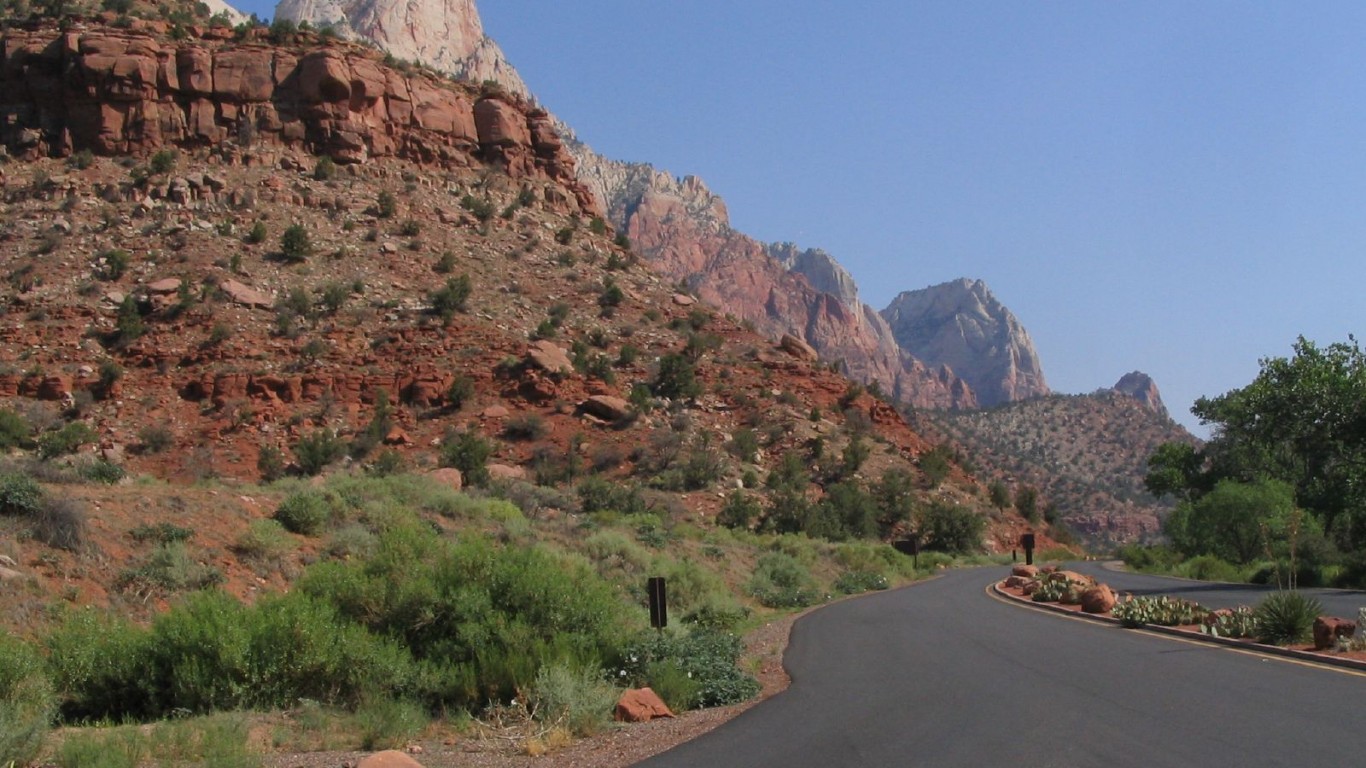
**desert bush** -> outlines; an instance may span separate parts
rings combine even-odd
[[[327,181],[332,179],[336,176],[337,168],[335,161],[330,156],[324,155],[317,160],[313,173],[313,179],[320,181]]]
[[[576,488],[581,511],[587,514],[610,511],[626,515],[642,513],[648,511],[648,506],[639,489],[632,485],[625,485],[594,476],[583,479]]]
[[[432,312],[448,322],[458,312],[465,312],[467,301],[472,291],[472,281],[466,273],[456,277],[448,278],[443,286],[430,294],[429,299]]]
[[[661,357],[655,380],[651,386],[652,393],[658,397],[674,399],[687,399],[694,398],[701,394],[701,387],[696,378],[696,372],[693,362],[682,354],[670,354]]]
[[[1204,581],[1229,582],[1243,582],[1242,575],[1240,568],[1213,555],[1202,555],[1187,560],[1175,569],[1176,574],[1189,578]]]
[[[194,530],[166,522],[161,522],[154,524],[140,524],[129,531],[129,535],[137,541],[142,542],[170,543],[188,541],[193,538]]]
[[[273,516],[286,530],[300,535],[315,536],[320,533],[332,517],[332,507],[326,495],[316,490],[298,491],[286,497],[280,504]]]
[[[612,655],[624,628],[623,608],[612,588],[584,566],[565,562],[537,547],[500,547],[483,538],[442,539],[424,525],[395,527],[381,533],[376,554],[364,563],[327,561],[311,567],[299,584],[302,591],[335,606],[342,615],[364,624],[370,631],[402,642],[423,665],[422,693],[436,706],[467,706],[493,700],[507,701],[518,690],[529,689],[539,668],[553,663],[584,664]]]
[[[258,453],[257,469],[261,476],[263,482],[272,482],[284,476],[286,467],[283,452],[278,447],[270,445],[262,445]]]
[[[24,417],[11,409],[0,409],[0,452],[25,447],[29,444],[32,428]]]
[[[358,706],[352,721],[362,749],[372,751],[401,749],[409,744],[430,721],[430,717],[419,703],[404,698],[375,696],[367,699]]]
[[[527,441],[538,440],[542,438],[547,434],[548,430],[544,420],[538,413],[523,413],[508,419],[504,425],[503,435],[511,440]]]
[[[178,153],[170,149],[162,149],[153,154],[149,162],[149,170],[154,174],[166,174],[174,170],[178,160]]]
[[[159,544],[142,563],[119,573],[114,582],[115,590],[145,596],[203,589],[223,582],[223,573],[214,566],[198,562],[189,552],[182,542]]]
[[[673,707],[677,705],[680,711],[696,706],[704,707],[728,705],[744,701],[758,694],[759,686],[755,679],[738,668],[737,663],[743,651],[743,642],[737,637],[728,633],[695,628],[687,632],[643,633],[625,647],[622,654],[623,661],[619,676],[634,685],[650,685]]]
[[[284,231],[281,238],[281,253],[284,260],[288,262],[303,262],[311,255],[313,248],[310,236],[306,227],[301,224],[293,224]]]
[[[842,594],[856,594],[869,591],[887,589],[889,585],[887,578],[879,572],[859,570],[843,572],[836,580],[834,584],[834,589]]]
[[[308,476],[318,475],[331,463],[343,457],[346,453],[346,443],[330,430],[320,429],[300,438],[292,449],[297,464],[301,473]]]
[[[748,528],[762,514],[763,508],[757,498],[736,489],[729,494],[717,517],[718,523],[729,528]]]
[[[153,454],[162,452],[171,447],[174,441],[174,434],[165,425],[148,425],[141,428],[138,432],[138,438],[143,452]]]
[[[77,499],[66,497],[46,497],[31,517],[33,537],[51,547],[72,551],[80,551],[85,547],[88,537],[88,520],[84,504]]]
[[[56,700],[52,684],[45,671],[43,659],[37,648],[11,634],[0,635],[0,762],[25,765],[36,757],[56,712]]]
[[[461,374],[454,377],[451,384],[446,393],[446,405],[453,410],[458,410],[474,396],[475,390],[473,381],[467,376]]]
[[[814,579],[807,568],[790,555],[779,552],[770,552],[760,556],[753,573],[746,585],[746,590],[764,606],[772,608],[798,608],[813,604],[819,597]]]
[[[376,213],[379,218],[391,218],[397,213],[397,202],[396,198],[392,192],[386,190],[380,192],[376,200]]]
[[[576,736],[590,736],[607,727],[611,720],[611,714],[619,694],[615,687],[603,680],[601,670],[590,668],[573,668],[563,664],[552,664],[538,670],[529,695],[538,719],[545,723],[561,725]]]
[[[1283,590],[1272,593],[1254,608],[1254,618],[1258,640],[1269,644],[1286,645],[1303,642],[1310,637],[1314,621],[1323,611],[1321,602],[1296,590]]]
[[[38,513],[45,498],[43,490],[33,478],[20,472],[6,472],[0,475],[0,513],[19,516],[32,516]]]
[[[257,220],[244,238],[248,244],[258,244],[265,241],[268,233],[265,223],[263,221]]]
[[[485,485],[490,478],[486,466],[488,459],[496,452],[496,446],[471,429],[449,433],[443,438],[440,455],[440,464],[444,467],[453,467],[461,471],[464,481],[475,486]]]
[[[83,445],[94,441],[97,436],[93,430],[83,422],[77,421],[68,424],[56,430],[45,432],[37,437],[37,452],[41,458],[49,459],[74,453]]]
[[[249,522],[248,530],[239,536],[234,545],[234,549],[244,558],[263,563],[275,563],[293,548],[294,544],[286,534],[286,528],[276,519],[259,519]]]

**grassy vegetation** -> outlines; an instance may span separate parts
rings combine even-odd
[[[696,528],[634,493],[615,494],[589,482],[582,490],[586,516],[530,519],[521,508],[539,509],[533,485],[519,484],[463,494],[416,475],[354,475],[282,480],[252,493],[275,499],[275,518],[244,520],[229,550],[251,567],[299,561],[304,547],[318,546],[320,553],[288,592],[243,603],[214,587],[223,576],[198,553],[203,544],[179,525],[136,525],[129,537],[151,549],[125,569],[116,586],[142,599],[155,595],[171,602],[146,625],[97,609],[56,606],[28,640],[5,638],[0,658],[0,743],[15,760],[44,756],[57,765],[134,765],[151,758],[247,766],[259,763],[241,732],[247,713],[271,712],[278,722],[272,742],[282,748],[377,748],[400,745],[430,728],[457,728],[518,703],[542,734],[585,735],[606,727],[621,686],[650,685],[678,709],[738,702],[756,694],[757,683],[740,662],[740,634],[782,611],[919,578],[910,559],[875,541],[831,542],[794,534]],[[669,579],[672,623],[663,634],[647,628],[644,579],[657,574]],[[153,722],[152,729],[98,727],[72,731],[59,742],[43,739],[51,724]],[[42,490],[12,478],[6,499],[18,511],[42,501]],[[930,553],[920,563],[929,571],[950,559]]]

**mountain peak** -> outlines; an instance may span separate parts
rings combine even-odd
[[[495,42],[485,34],[474,0],[427,0],[423,2],[394,2],[390,0],[281,0],[276,8],[276,17],[296,21],[307,21],[317,27],[330,27],[344,38],[369,40],[397,58],[425,64],[475,83],[495,81],[507,91],[525,98],[530,96],[526,85]]]
[[[1122,376],[1112,389],[1120,394],[1137,400],[1150,410],[1165,415],[1169,414],[1162,400],[1157,386],[1151,377],[1140,371],[1133,371]]]
[[[1049,394],[1041,365],[1029,334],[1010,311],[994,296],[982,280],[962,278],[916,291],[902,292],[881,314],[890,326],[898,344],[913,356],[932,365],[947,365],[969,384],[983,407]]]

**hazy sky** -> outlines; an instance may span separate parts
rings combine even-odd
[[[1327,344],[1359,331],[1366,265],[1366,3],[1140,2],[911,2],[904,0],[689,2],[478,0],[485,26],[539,98],[602,154],[702,178],[728,202],[734,227],[763,240],[787,240],[829,251],[856,277],[866,303],[881,309],[898,293],[964,276],[983,279],[1032,334],[1051,387],[1072,394],[1109,386],[1130,369],[1152,374],[1175,418],[1193,426],[1192,401],[1250,383],[1263,356],[1287,356],[1297,334]]]

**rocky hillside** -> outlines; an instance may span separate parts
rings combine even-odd
[[[1160,444],[1176,441],[1196,443],[1197,439],[1150,402],[1161,402],[1155,386],[1145,374],[1128,374],[1114,388],[1087,395],[1050,395],[979,411],[922,414],[949,438],[965,447],[984,477],[994,476],[1012,486],[1032,486],[1039,489],[1056,516],[1087,541],[1099,546],[1142,540],[1157,535],[1169,505],[1156,501],[1143,487],[1147,459]],[[1148,383],[1137,398],[1130,388],[1137,375]]]
[[[973,407],[976,403],[970,388],[942,366],[927,365],[901,349],[875,311],[858,301],[852,279],[824,252],[807,251],[805,257],[788,259],[773,252],[785,248],[797,253],[794,245],[770,247],[732,229],[724,202],[695,177],[679,178],[644,163],[630,163],[605,158],[577,139],[568,125],[557,125],[577,163],[580,180],[594,193],[614,228],[629,235],[637,250],[663,275],[685,284],[710,303],[747,322],[772,339],[787,334],[803,339],[826,361],[839,362],[852,377],[875,383],[916,407],[946,408]],[[327,27],[374,42],[397,57],[418,60],[475,81],[495,80],[511,93],[526,94],[526,86],[492,40],[485,36],[473,0],[415,3],[283,0],[276,10],[280,17]],[[829,277],[844,283],[834,292]]]
[[[948,367],[972,388],[981,406],[988,407],[1049,394],[1040,362],[1029,334],[1009,310],[996,298],[982,281],[961,279],[919,290],[900,293],[882,313],[900,347],[911,355],[930,364]]]

